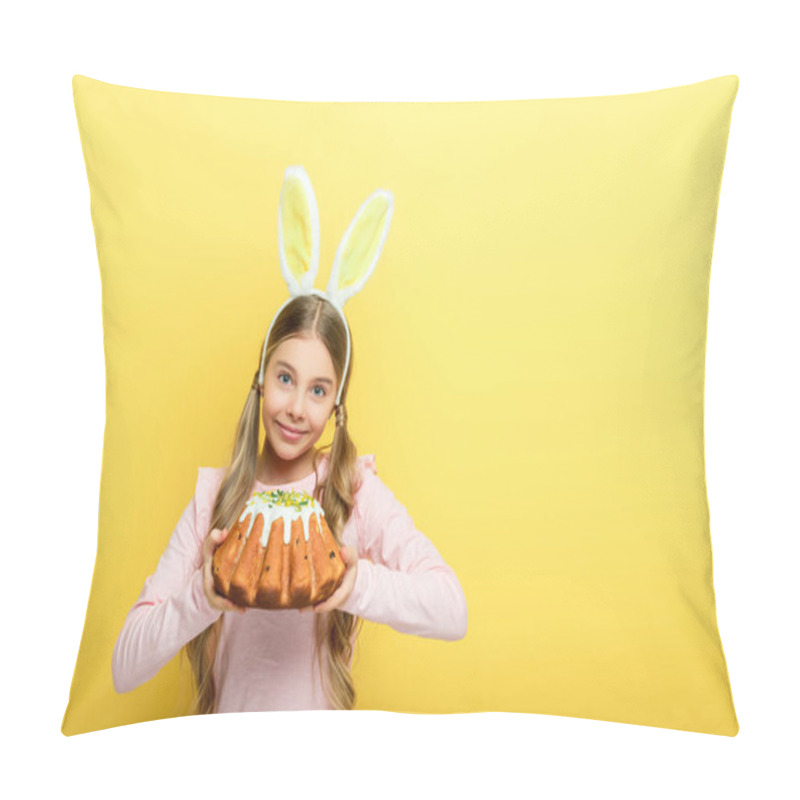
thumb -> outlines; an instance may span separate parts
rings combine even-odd
[[[227,535],[227,529],[223,528],[224,529],[214,529],[211,534],[206,540],[204,544],[209,553],[213,552],[217,546]]]

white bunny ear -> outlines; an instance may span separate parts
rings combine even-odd
[[[391,222],[393,207],[393,196],[391,191],[380,189],[372,193],[363,203],[352,220],[337,249],[332,270],[325,294],[341,309],[348,299],[360,291],[374,270],[382,250]]]
[[[311,182],[304,168],[298,165],[286,167],[280,198],[278,214],[278,235],[280,267],[291,296],[311,292],[319,267],[320,239],[320,229],[317,203]]]

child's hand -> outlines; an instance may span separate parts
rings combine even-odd
[[[218,594],[215,589],[212,573],[212,560],[215,549],[228,536],[228,528],[213,529],[205,539],[202,546],[204,582],[204,591],[209,603],[213,608],[223,611],[232,611],[236,610],[243,614],[247,608],[238,606],[227,598]]]
[[[355,584],[358,565],[358,556],[355,548],[348,546],[344,546],[339,550],[346,566],[346,570],[342,582],[332,595],[325,601],[314,606],[310,606],[300,609],[301,613],[309,611],[322,612],[334,610],[343,604],[349,597]]]

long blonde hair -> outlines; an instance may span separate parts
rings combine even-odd
[[[217,494],[208,531],[202,531],[203,539],[211,529],[232,528],[251,493],[257,470],[260,423],[260,398],[256,388],[251,388],[237,426],[231,462]],[[350,670],[354,640],[360,630],[362,619],[336,608],[331,612],[315,614],[315,659],[322,676],[323,688],[331,706],[337,709],[352,709],[355,704],[356,694]],[[275,349],[286,339],[296,336],[316,336],[328,348],[337,376],[342,374],[346,356],[347,336],[342,319],[330,303],[315,295],[300,295],[287,304],[275,321],[267,347],[265,370]],[[323,507],[327,523],[338,544],[342,546],[341,533],[351,514],[354,494],[357,490],[357,450],[348,433],[345,413],[337,414],[337,423],[331,447],[329,469],[325,479],[321,484],[317,470],[322,451],[315,452],[314,469],[317,479],[315,496]],[[188,656],[195,682],[196,693],[190,714],[207,714],[216,712],[217,689],[212,673],[224,614],[181,649]],[[341,407],[345,404],[353,364],[352,337],[350,361],[341,396]],[[263,346],[263,340],[258,351],[259,365]]]

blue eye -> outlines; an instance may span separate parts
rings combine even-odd
[[[325,388],[320,385],[314,386],[314,390],[320,390],[320,393],[316,393],[316,397],[321,398],[326,396],[327,392]],[[291,381],[291,376],[286,372],[280,372],[277,377],[279,382],[284,383],[282,384],[287,385],[287,382],[282,381],[282,378],[285,377]]]

